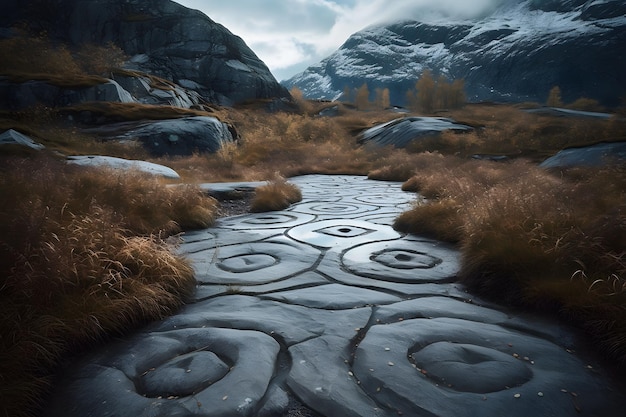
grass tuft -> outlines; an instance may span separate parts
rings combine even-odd
[[[292,204],[301,201],[302,197],[301,191],[296,185],[289,183],[282,177],[276,176],[277,177],[266,185],[256,188],[254,197],[251,202],[250,212],[262,212],[282,210],[289,207]]]

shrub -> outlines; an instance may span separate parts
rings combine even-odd
[[[302,196],[300,189],[295,185],[287,182],[283,177],[275,176],[277,177],[266,185],[256,188],[254,197],[251,203],[250,212],[261,212],[282,210],[301,200]]]

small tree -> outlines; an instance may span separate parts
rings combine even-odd
[[[557,86],[555,86],[550,90],[549,95],[546,104],[547,106],[554,107],[562,107],[563,105],[560,88]]]
[[[429,113],[433,111],[435,104],[435,94],[436,86],[435,81],[430,70],[424,70],[421,77],[420,77],[415,86],[417,92],[417,96],[420,109],[424,112]]]
[[[355,105],[358,110],[365,110],[370,107],[369,96],[369,90],[366,82],[357,90],[355,100]]]
[[[390,93],[388,88],[376,88],[375,93],[376,93],[376,97],[375,101],[376,105],[376,108],[383,110],[389,107],[390,105]]]
[[[342,101],[349,103],[353,103],[354,99],[353,94],[353,90],[347,85],[345,86],[344,87],[343,92],[341,97],[342,99]]]
[[[290,93],[295,102],[300,109],[302,111],[306,113],[310,112],[312,109],[311,103],[306,100],[303,93],[299,88],[295,86],[291,88]]]

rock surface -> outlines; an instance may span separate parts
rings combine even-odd
[[[44,31],[51,37],[75,45],[90,43],[104,45],[111,41],[131,57],[129,67],[160,76],[186,88],[198,92],[206,101],[222,104],[229,104],[257,98],[288,97],[288,91],[278,83],[265,65],[243,41],[199,11],[193,10],[169,0],[73,0],[42,2],[38,0],[5,0],[0,18],[0,28],[10,28],[24,22],[28,22],[37,33]]]
[[[159,176],[170,179],[180,179],[179,174],[171,168],[161,165],[144,161],[134,160],[130,160],[106,156],[92,155],[84,155],[82,156],[71,156],[67,158],[69,163],[84,166],[108,167],[110,168],[126,170],[135,170],[146,173]]]
[[[392,104],[405,103],[405,92],[414,86],[419,75],[426,69],[451,79],[463,79],[469,101],[526,101],[545,102],[551,87],[560,86],[565,102],[571,102],[581,97],[590,97],[610,106],[618,106],[626,80],[626,57],[621,51],[626,50],[626,4],[621,0],[598,1],[594,0],[506,0],[492,3],[498,6],[485,16],[463,20],[446,17],[436,20],[399,22],[368,28],[354,34],[333,54],[283,83],[287,88],[298,87],[308,98],[335,99],[341,95],[345,87],[358,88],[365,82],[372,93],[376,88],[389,88]]]
[[[413,141],[422,138],[435,136],[444,131],[450,130],[456,132],[464,132],[473,130],[472,127],[460,124],[451,119],[438,117],[407,117],[393,120],[389,122],[375,126],[363,132],[359,135],[358,142],[364,144],[374,144],[380,146],[386,146],[391,145],[397,148],[404,148]]]
[[[584,147],[570,148],[560,151],[555,155],[547,159],[540,164],[540,167],[550,169],[577,167],[601,167],[613,164],[624,164],[626,161],[626,142],[614,142],[610,143],[602,143]]]
[[[115,123],[85,130],[88,132],[97,134],[108,139],[128,141],[139,141],[153,156],[174,155],[191,155],[195,152],[215,152],[221,148],[224,143],[233,142],[233,133],[228,125],[213,117],[207,116],[190,116],[181,118],[151,121]]]
[[[62,87],[43,81],[29,81],[21,83],[15,83],[0,79],[0,108],[15,110],[19,110],[37,105],[42,105],[56,107],[73,105],[85,102],[102,101],[125,103],[131,103],[135,101],[129,92],[124,89],[115,81],[109,80],[97,85],[86,87]]]
[[[290,416],[312,415],[329,417],[420,416],[622,416],[626,399],[593,359],[578,353],[585,346],[570,329],[546,320],[519,315],[469,296],[454,278],[459,267],[456,249],[435,241],[396,233],[390,225],[397,213],[410,207],[415,196],[401,191],[399,183],[377,182],[362,177],[309,175],[289,180],[301,188],[304,200],[283,211],[221,218],[215,227],[186,234],[180,250],[192,260],[199,282],[194,301],[173,316],[148,326],[138,333],[106,346],[67,366],[46,409],[46,417],[101,416]]]

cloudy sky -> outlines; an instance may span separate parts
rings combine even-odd
[[[460,18],[471,17],[480,14],[502,0],[175,0],[180,4],[203,12],[213,20],[223,25],[236,35],[240,36],[246,43],[266,64],[279,81],[289,78],[314,63],[318,62],[332,53],[352,34],[368,26],[397,20],[412,19],[427,21],[443,18]]]

